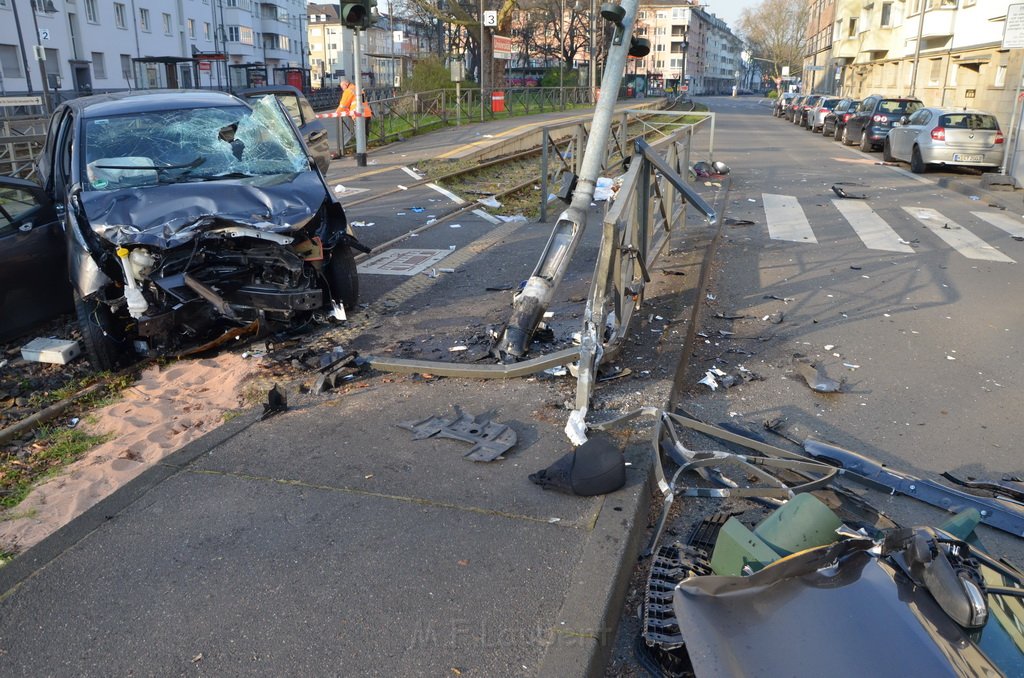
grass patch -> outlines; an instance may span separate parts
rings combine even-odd
[[[27,454],[11,454],[0,460],[0,507],[9,508],[16,506],[25,498],[35,483],[51,475],[69,463],[79,458],[90,449],[110,439],[111,435],[99,435],[89,434],[82,430],[53,426],[39,428],[35,440],[27,448]]]
[[[4,566],[16,557],[16,553],[8,551],[0,550],[0,567]]]
[[[101,407],[115,402],[120,398],[120,394],[134,382],[134,375],[124,374],[114,377],[108,372],[101,372],[82,375],[74,378],[62,386],[48,391],[36,391],[30,398],[30,406],[37,410],[42,409],[71,397],[82,390],[98,382],[106,380],[106,386],[102,389],[86,396],[77,402],[77,406],[81,408]]]

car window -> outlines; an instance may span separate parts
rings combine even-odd
[[[22,189],[11,187],[0,187],[0,235],[6,235],[15,231],[16,225],[31,215],[39,206],[34,196],[30,193]]]
[[[205,181],[236,177],[240,175],[265,176],[303,171],[309,166],[305,152],[273,96],[265,96],[253,102],[252,107],[234,106],[149,111],[123,115],[92,118],[86,121],[84,136],[83,171],[86,177],[86,190],[115,190],[123,188],[184,181]]]
[[[60,196],[66,192],[66,187],[71,184],[73,143],[75,119],[71,114],[63,116],[56,138],[52,170],[54,179],[54,189],[55,195]]]
[[[828,110],[832,110],[836,107],[839,102],[839,99],[829,99],[821,102],[821,107]]]
[[[930,110],[922,109],[910,116],[908,123],[912,125],[922,125],[927,123],[931,116]]]
[[[307,100],[304,97],[299,99],[299,103],[304,125],[316,119],[316,114]]]
[[[880,101],[878,108],[879,112],[890,114],[910,114],[916,111],[922,107],[922,103],[918,101],[906,100],[889,99]]]
[[[964,113],[948,114],[941,116],[939,123],[940,126],[947,128],[979,130],[989,130],[994,131],[999,129],[997,121],[995,117],[987,114],[969,113]]]

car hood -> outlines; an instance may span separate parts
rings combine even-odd
[[[213,181],[168,184],[111,191],[87,191],[80,194],[81,205],[93,231],[114,245],[144,245],[162,249],[176,247],[193,239],[198,233],[229,224],[241,225],[268,232],[287,233],[300,229],[312,219],[328,196],[323,182],[317,172],[306,172]]]

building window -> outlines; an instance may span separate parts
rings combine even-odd
[[[98,23],[98,15],[96,3],[96,0],[85,0],[85,10],[87,21],[90,23]]]
[[[239,27],[239,42],[248,45],[255,45],[254,34],[251,28],[243,26]]]
[[[941,74],[942,58],[938,59],[930,59],[929,85],[936,86],[941,82]]]
[[[5,78],[22,78],[23,74],[19,52],[15,45],[4,45],[0,44],[0,70]]]
[[[104,54],[101,52],[92,52],[91,55],[94,78],[98,80],[103,80],[107,79]]]
[[[886,2],[882,4],[881,15],[881,27],[890,27],[892,24],[892,12],[893,2]]]
[[[848,20],[848,37],[856,37],[857,32],[858,17],[850,17]]]
[[[125,80],[133,80],[132,63],[130,54],[121,54],[120,58],[122,74]]]
[[[114,8],[115,24],[117,28],[126,29],[126,6],[122,3],[114,3]]]
[[[141,8],[139,11],[140,26],[143,31],[150,32],[150,14],[148,8]]]
[[[171,30],[172,27],[171,14],[167,13],[162,13],[162,20],[163,30],[165,35],[171,35],[172,31]]]
[[[237,42],[239,38],[239,31],[237,26],[228,26],[226,28],[228,41]]]
[[[205,40],[209,41],[211,38],[211,24],[208,22],[203,22],[203,35]]]
[[[997,66],[994,78],[993,86],[999,88],[1005,87],[1007,67],[1005,64]]]
[[[189,37],[193,39],[195,38],[195,23],[194,19],[187,19],[187,28]]]

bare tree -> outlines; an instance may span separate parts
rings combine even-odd
[[[806,31],[810,15],[810,5],[804,0],[763,0],[758,6],[743,8],[738,23],[738,28],[751,46],[753,56],[772,63],[771,73],[777,88],[781,88],[781,71],[783,66],[789,66],[792,73],[800,70],[806,50]]]

